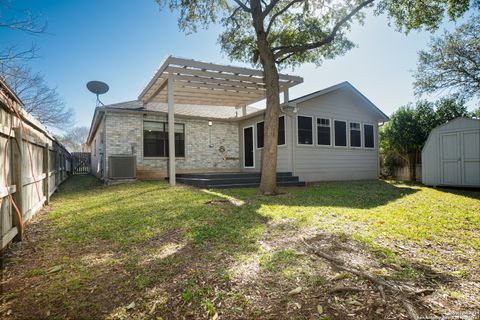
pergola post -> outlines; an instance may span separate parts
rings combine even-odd
[[[169,75],[168,78],[167,91],[168,91],[167,95],[168,105],[168,131],[169,153],[169,164],[168,168],[169,172],[169,182],[171,186],[175,186],[176,182],[175,153],[175,141],[174,108],[174,90],[173,86],[174,80],[172,75]]]
[[[289,88],[286,88],[283,93],[284,95],[284,99],[283,99],[284,101],[283,102],[285,106],[288,106],[289,98]]]

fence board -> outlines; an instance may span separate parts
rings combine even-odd
[[[1,250],[15,239],[21,239],[20,223],[10,201],[9,192],[12,196],[21,213],[24,224],[48,202],[49,197],[68,176],[67,168],[71,168],[71,154],[51,136],[41,124],[29,115],[25,113],[21,107],[20,102],[14,95],[10,94],[9,98],[21,115],[27,133],[26,137],[20,124],[20,120],[11,111],[6,100],[0,94],[0,211],[0,226]],[[4,83],[0,80],[0,91],[10,93]]]

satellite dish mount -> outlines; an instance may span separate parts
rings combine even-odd
[[[96,95],[96,107],[101,106],[99,105],[104,105],[99,98],[99,95],[104,94],[109,91],[109,87],[106,83],[99,81],[91,81],[86,84],[88,90]]]

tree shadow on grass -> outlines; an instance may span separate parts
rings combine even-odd
[[[290,206],[296,206],[338,207],[364,209],[369,209],[385,205],[391,202],[415,193],[419,190],[401,185],[397,185],[380,180],[370,180],[368,181],[349,181],[316,183],[307,187],[300,187],[281,188],[281,190],[286,191],[287,195],[273,196],[256,196],[256,189],[224,189],[220,192],[247,201],[255,200],[266,204],[282,204]]]
[[[212,290],[206,287],[193,288],[192,278],[206,275],[210,278],[223,272],[222,265],[226,265],[235,255],[257,251],[255,235],[268,220],[253,210],[244,210],[235,206],[221,207],[205,204],[220,197],[203,194],[197,190],[183,187],[162,189],[165,184],[152,182],[139,182],[128,186],[117,186],[95,190],[96,195],[81,198],[82,193],[67,185],[65,194],[60,194],[54,201],[53,220],[46,219],[31,231],[31,237],[39,245],[34,253],[22,251],[8,265],[12,267],[11,276],[5,283],[1,312],[6,315],[7,311],[19,318],[41,318],[51,315],[55,317],[93,318],[113,317],[128,318],[133,314],[137,318],[145,318],[145,309],[152,299],[162,299],[163,295],[174,296],[173,304],[183,306],[195,300],[196,314],[205,315],[203,301],[197,301],[198,291]],[[81,187],[87,184],[77,178],[70,183],[80,183]],[[191,292],[183,294],[184,286],[192,287]],[[78,204],[72,200],[72,195],[80,200]],[[148,192],[140,192],[147,187]]]
[[[466,188],[446,187],[438,187],[437,190],[448,193],[461,196],[466,197],[477,200],[480,200],[480,188]]]
[[[352,294],[341,294],[334,300],[329,290],[340,282],[331,280],[339,272],[327,262],[310,259],[299,237],[306,236],[308,243],[325,244],[332,253],[351,262],[354,255],[378,270],[387,267],[379,254],[370,253],[363,244],[351,239],[351,235],[325,234],[320,236],[303,231],[304,227],[287,220],[275,221],[262,212],[266,204],[292,206],[326,206],[352,208],[372,208],[371,200],[377,207],[416,191],[390,189],[382,190],[383,184],[375,185],[373,191],[384,199],[378,199],[360,185],[353,184],[352,189],[336,184],[302,195],[303,189],[288,189],[289,193],[278,197],[254,197],[255,190],[228,190],[215,194],[184,187],[166,188],[165,184],[153,182],[140,182],[128,185],[100,188],[80,203],[81,210],[74,209],[76,203],[62,203],[62,193],[57,198],[58,221],[46,219],[31,235],[41,245],[35,253],[24,251],[9,264],[10,270],[4,286],[5,292],[2,313],[12,308],[12,316],[18,318],[42,318],[49,314],[53,317],[72,318],[111,318],[140,319],[161,317],[165,319],[196,318],[211,318],[217,313],[224,319],[307,319],[319,314],[317,305],[323,306],[330,319],[344,319],[352,308]],[[385,305],[379,303],[379,293],[373,288],[375,296],[357,296],[357,302],[365,302],[367,308],[355,311],[358,320],[379,318],[378,309]],[[372,288],[358,279],[346,278],[341,283]],[[406,262],[400,271],[414,269],[415,273],[426,274],[430,272],[418,271],[413,263]],[[227,197],[235,197],[244,200],[244,204],[235,205],[230,202],[220,202]],[[287,293],[297,287],[302,287],[301,293],[292,295]],[[71,189],[81,199],[82,192]],[[60,271],[51,268],[61,266]],[[441,277],[437,283],[445,283]],[[88,202],[99,202],[93,206]]]

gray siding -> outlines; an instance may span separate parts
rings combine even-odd
[[[264,120],[264,114],[257,116],[240,122],[239,126],[240,148],[240,164],[242,171],[247,172],[259,172],[261,169],[261,160],[262,152],[263,148],[258,148],[256,139],[257,135],[257,129],[256,124]],[[293,143],[292,137],[291,118],[283,114],[280,116],[285,116],[285,132],[286,141],[285,145],[278,146],[277,163],[277,172],[288,172],[292,171],[291,157],[292,141]],[[243,158],[244,154],[243,143],[243,128],[253,126],[254,130],[254,144],[255,166],[254,168],[244,168],[243,163],[244,165]]]
[[[294,173],[306,182],[331,180],[377,179],[379,169],[378,138],[378,123],[379,115],[367,103],[360,99],[350,90],[342,88],[298,104],[298,115],[313,116],[313,129],[314,145],[299,145],[297,139],[297,133],[295,128],[295,164]],[[334,135],[333,120],[340,120],[347,121],[347,147],[321,146],[316,145],[317,132],[315,117],[329,118],[331,122],[331,130],[332,144]],[[350,143],[348,130],[350,121],[361,123],[362,148],[349,147]],[[374,128],[374,139],[375,147],[371,149],[364,148],[363,133],[363,124],[372,124]],[[294,126],[296,127],[296,120]]]

